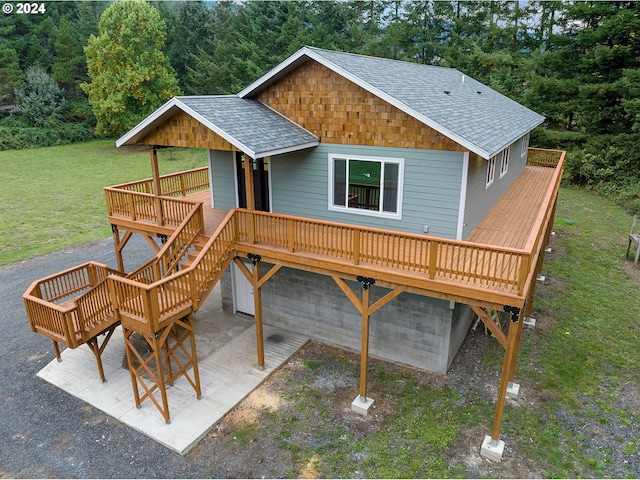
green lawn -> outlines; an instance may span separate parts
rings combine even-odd
[[[45,148],[10,151],[0,151],[0,204],[2,208],[2,219],[0,223],[0,265],[5,265],[60,249],[64,247],[109,236],[111,231],[106,219],[106,208],[103,187],[151,177],[150,156],[146,147],[128,147],[116,148],[113,139],[77,144]],[[167,149],[158,151],[161,174],[207,166],[206,150]]]

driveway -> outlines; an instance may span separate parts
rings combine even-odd
[[[2,343],[0,347],[0,478],[97,478],[146,478],[223,477],[229,474],[211,465],[216,459],[208,458],[195,462],[169,450],[105,414],[37,377],[37,372],[54,358],[53,348],[50,340],[30,330],[21,296],[32,281],[91,260],[100,262],[116,268],[111,237],[103,240],[77,246],[52,254],[0,268],[0,338]],[[124,250],[126,270],[131,270],[150,258],[154,254],[143,238],[135,236]]]

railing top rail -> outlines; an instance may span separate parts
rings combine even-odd
[[[70,274],[74,272],[79,271],[92,266],[98,268],[102,269],[106,271],[112,270],[104,264],[92,261],[84,263],[47,276],[34,281],[30,285],[23,296],[32,296],[32,293],[35,288],[50,281]],[[35,298],[40,298],[38,297],[32,297]]]
[[[531,233],[525,245],[524,249],[532,254],[539,236],[542,234],[542,225],[548,213],[550,215],[551,203],[552,199],[557,193],[559,188],[562,175],[564,161],[566,152],[562,151],[557,151],[561,154],[553,175],[552,180],[549,184],[542,202],[542,207],[538,213],[538,214],[532,228]]]
[[[235,208],[231,211],[236,211],[242,214],[256,215],[266,217],[270,217],[315,224],[325,226],[331,226],[346,229],[357,230],[361,232],[384,235],[388,236],[391,235],[400,236],[404,238],[454,245],[467,247],[471,246],[487,250],[517,254],[528,254],[526,250],[517,248],[496,246],[479,243],[420,234],[389,230],[373,227],[366,227],[362,226],[329,221],[306,218],[283,214],[238,208]]]
[[[104,188],[118,189],[121,190],[130,187],[147,183],[152,183],[154,179],[150,178],[146,178],[140,180],[118,184],[109,186]],[[179,172],[175,172],[170,174],[160,175],[160,180],[188,175],[188,174],[208,170],[208,167],[200,167],[198,168],[192,169]]]

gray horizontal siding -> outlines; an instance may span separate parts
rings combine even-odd
[[[226,210],[236,207],[236,194],[233,153],[228,151],[209,150],[209,164],[212,180],[214,208]]]
[[[500,179],[500,158],[497,159],[495,177],[493,184],[486,188],[486,171],[488,161],[474,154],[470,155],[464,223],[462,239],[466,239],[473,231],[513,182],[522,172],[526,163],[526,156],[521,156],[522,139],[518,139],[511,147],[509,166],[507,173],[504,177]]]
[[[386,229],[416,233],[423,233],[423,226],[428,225],[430,235],[452,238],[456,237],[463,153],[404,149],[322,144],[312,149],[273,157],[271,163],[273,212]],[[328,206],[328,154],[404,158],[404,188],[401,220],[381,218],[344,212],[329,211]]]

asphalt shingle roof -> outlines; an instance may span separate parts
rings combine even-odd
[[[145,133],[157,127],[175,113],[178,109],[186,112],[241,150],[254,158],[258,158],[315,146],[319,143],[318,137],[282,115],[256,100],[244,99],[233,94],[223,96],[187,96],[175,97],[116,142],[118,146],[134,143],[144,137]]]
[[[494,155],[543,122],[544,117],[455,69],[326,50],[304,46],[293,58],[299,59],[305,57],[314,59],[352,80],[364,88],[394,104],[406,112],[486,158]],[[263,86],[273,81],[270,77],[285,74],[287,69],[279,70],[275,69],[241,92],[239,96],[252,96]]]
[[[258,101],[232,96],[177,97],[179,101],[247,148],[246,152],[250,154],[255,153],[255,159],[283,150],[289,151],[296,146],[307,146],[312,143],[318,144],[317,137],[297,124]]]

